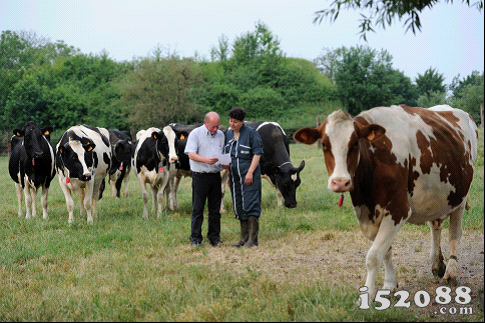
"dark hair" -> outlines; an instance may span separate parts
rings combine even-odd
[[[242,121],[245,119],[246,113],[244,109],[237,107],[233,107],[229,112],[229,118],[232,118],[237,120]]]

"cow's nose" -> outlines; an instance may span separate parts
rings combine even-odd
[[[81,180],[84,181],[89,181],[91,178],[91,174],[87,173],[88,174],[83,174]]]
[[[178,160],[178,158],[176,157],[171,157],[170,159],[170,163],[176,163]]]
[[[350,186],[350,180],[346,179],[333,179],[331,185],[333,191],[336,192],[345,192],[349,190]]]
[[[288,208],[296,208],[297,206],[297,202],[293,203],[290,203],[284,205]]]

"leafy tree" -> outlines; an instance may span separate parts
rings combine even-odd
[[[453,107],[461,109],[468,112],[472,117],[477,124],[481,123],[480,109],[480,105],[484,103],[484,73],[482,72],[481,76],[475,77],[476,73],[472,73],[474,81],[461,87],[461,90],[452,99],[452,103]]]
[[[180,58],[175,55],[170,55],[158,61],[148,58],[142,59],[136,62],[134,70],[127,73],[119,83],[119,89],[122,94],[120,99],[114,105],[123,109],[129,123],[136,128],[146,128],[152,126],[163,127],[172,122],[188,123],[199,122],[203,116],[203,112],[199,108],[194,96],[194,88],[202,85],[202,74],[198,65],[191,58]]]
[[[318,11],[315,14],[314,23],[320,23],[325,18],[330,18],[330,22],[335,21],[339,16],[341,9],[357,9],[368,10],[368,15],[361,14],[360,25],[360,37],[366,40],[367,31],[375,32],[373,26],[378,24],[384,29],[397,19],[400,21],[405,18],[404,26],[406,26],[406,33],[409,29],[415,34],[417,30],[421,31],[421,21],[419,15],[425,8],[431,8],[441,1],[437,0],[421,0],[417,1],[401,0],[334,0],[331,4],[331,8]],[[478,1],[462,0],[462,3],[466,3],[469,7],[474,5],[480,12],[483,8],[483,1]],[[444,0],[445,3],[453,3],[453,0]]]
[[[470,84],[474,85],[478,85],[483,82],[483,70],[481,76],[479,71],[473,71],[471,75],[469,75],[465,78],[462,79],[464,80],[459,80],[460,76],[458,73],[458,76],[454,77],[451,84],[449,88],[452,92],[454,97],[456,98],[460,98],[462,90],[468,85]]]
[[[438,91],[432,91],[430,92],[422,95],[418,98],[417,102],[417,106],[425,108],[429,108],[433,106],[446,104],[450,104],[449,100],[446,96],[446,92]]]
[[[417,95],[409,78],[405,77],[402,73],[392,68],[392,57],[385,49],[379,52],[366,46],[359,46],[348,48],[344,47],[324,53],[320,61],[326,63],[321,67],[324,71],[332,71],[325,74],[333,74],[333,80],[336,85],[336,90],[338,98],[348,107],[348,112],[355,115],[362,111],[378,106],[383,106],[402,103],[411,104],[416,101]]]
[[[433,92],[441,92],[446,93],[446,86],[442,83],[444,82],[444,78],[443,74],[439,74],[436,70],[436,68],[430,68],[422,75],[418,73],[418,77],[415,80],[417,87],[419,95],[427,95],[429,98]]]

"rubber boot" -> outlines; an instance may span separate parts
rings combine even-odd
[[[259,224],[259,217],[253,216],[249,216],[249,237],[248,241],[244,244],[244,246],[249,248],[253,246],[258,246],[258,242]]]
[[[240,220],[241,230],[241,237],[239,241],[235,244],[232,244],[232,246],[239,247],[243,246],[247,242],[249,235],[249,225],[248,220]]]

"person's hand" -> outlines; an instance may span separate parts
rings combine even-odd
[[[207,159],[207,164],[212,165],[218,162],[218,158],[212,157],[208,158]]]
[[[229,169],[230,165],[228,164],[226,165],[221,165],[223,169]]]
[[[245,177],[245,185],[249,186],[250,185],[253,183],[253,173],[248,171]]]

